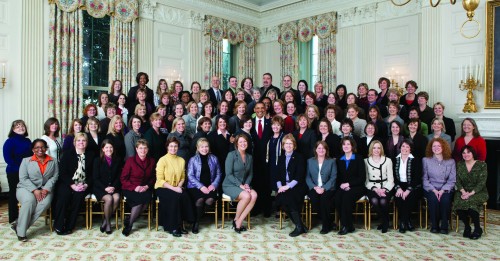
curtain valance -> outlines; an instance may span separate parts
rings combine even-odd
[[[303,42],[307,42],[311,40],[314,35],[316,35],[322,39],[329,38],[332,34],[336,34],[337,30],[336,12],[331,12],[316,16],[305,18],[299,20],[286,23],[279,26],[278,42],[284,45],[290,45],[296,40]]]
[[[242,43],[249,48],[255,46],[257,42],[257,28],[251,26],[245,25],[230,21],[217,17],[207,15],[205,19],[205,23],[204,28],[205,35],[209,35],[215,41],[221,41],[227,38],[230,44],[234,45]]]
[[[59,9],[65,12],[73,12],[80,8],[86,10],[88,14],[96,18],[101,18],[107,15],[114,17],[120,21],[125,23],[129,23],[135,20],[138,16],[138,0],[49,0],[49,3],[53,3],[57,5]]]

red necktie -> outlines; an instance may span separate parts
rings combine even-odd
[[[262,120],[257,120],[259,121],[258,124],[258,135],[259,139],[262,139],[263,131]]]

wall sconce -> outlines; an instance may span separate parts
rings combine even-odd
[[[1,85],[0,89],[3,89],[5,86],[7,82],[6,81],[6,64],[4,63],[2,63],[2,72],[1,81],[2,87]]]

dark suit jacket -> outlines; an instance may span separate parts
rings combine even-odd
[[[409,158],[407,164],[407,177],[408,189],[412,190],[418,190],[422,188],[422,163],[420,158]],[[399,170],[401,162],[401,158],[397,157],[393,166],[394,170],[393,168],[395,186],[395,190],[399,189],[401,185],[400,176]]]
[[[100,148],[101,144],[105,137],[106,136],[100,133],[97,135],[98,139],[98,140],[97,144],[94,139],[92,137],[90,133],[86,133],[87,135],[88,140],[87,145],[87,151],[92,151],[94,152],[94,156],[96,156],[100,154]]]
[[[59,179],[58,183],[68,187],[75,183],[72,179],[74,174],[78,167],[78,158],[76,150],[67,150],[63,155],[60,162],[59,173]],[[94,154],[92,151],[86,150],[85,154],[85,181],[90,188],[93,182],[92,176],[93,172],[93,168]]]
[[[214,89],[215,88],[210,87],[208,90],[209,97],[211,102],[212,102],[214,107],[214,111],[217,111],[217,107],[218,103]],[[224,98],[222,97],[224,97],[222,92],[219,87],[218,91],[220,96],[220,97],[221,102]]]
[[[414,145],[411,152],[412,154],[413,155],[418,158],[421,159],[424,157],[425,157],[425,152],[428,142],[428,141],[427,137],[426,137],[421,134],[417,132],[413,138],[412,140]],[[408,137],[408,138],[412,139],[409,137]]]
[[[287,169],[286,164],[286,157],[285,153],[281,154],[278,159],[278,169],[279,171],[277,176],[277,180],[281,182],[282,186],[287,184],[286,176],[288,171],[289,183],[293,180],[297,181],[297,185],[293,188],[297,188],[305,193],[305,174],[306,168],[305,161],[301,154],[296,151],[294,151],[291,157]]]
[[[323,185],[321,186],[326,190],[335,190],[336,186],[337,172],[337,165],[335,159],[325,159],[322,166],[321,171],[321,177]],[[318,181],[319,167],[318,160],[315,158],[311,158],[307,160],[307,169],[306,182],[310,190],[311,190],[318,185]]]
[[[340,139],[338,135],[331,133],[329,133],[325,139],[326,144],[327,143],[329,150],[329,156],[332,158],[338,158],[341,156],[342,152],[340,141]],[[318,136],[318,141],[322,140],[322,137],[320,133]]]
[[[252,129],[251,134],[254,146],[253,150],[254,150],[253,154],[254,166],[258,169],[262,168],[265,164],[266,160],[266,156],[267,144],[272,134],[271,124],[269,119],[262,118],[264,119],[263,128],[263,133],[262,138],[259,138],[255,127],[259,125],[256,118],[252,118],[253,125]],[[255,171],[259,174],[260,174],[256,169]]]
[[[381,138],[377,136],[374,136],[370,142],[370,143],[367,144],[367,137],[360,138],[360,142],[357,146],[357,153],[361,155],[363,158],[367,158],[370,145],[375,141],[379,141],[381,142],[383,147],[385,147],[386,143],[386,140]]]
[[[102,195],[103,194],[107,194],[104,189],[109,186],[114,187],[116,193],[121,187],[120,178],[123,165],[122,160],[116,157],[112,157],[111,166],[109,166],[105,159],[99,157],[94,160],[93,165],[93,180],[94,184],[93,188],[94,194]]]
[[[137,86],[131,87],[128,93],[127,98],[127,104],[129,112],[129,118],[131,114],[134,114],[135,108],[138,103],[136,96],[137,91],[139,88],[138,84]],[[148,103],[154,107],[154,91],[148,87],[146,85],[146,103]]]
[[[338,174],[337,177],[337,184],[339,185],[343,183],[349,183],[350,188],[358,187],[362,187],[361,188],[365,186],[366,174],[366,170],[363,158],[358,154],[354,154],[356,159],[350,159],[349,167],[346,167],[346,160],[337,159]]]
[[[303,133],[302,138],[299,139],[299,134],[300,130],[295,130],[293,133],[294,138],[296,139],[297,145],[297,151],[303,155],[306,160],[310,158],[315,154],[313,153],[315,145],[317,141],[317,137],[316,132],[311,129],[305,129],[307,130]]]
[[[129,157],[126,161],[120,176],[120,181],[124,190],[134,191],[137,186],[143,186],[148,185],[150,189],[154,186],[156,179],[155,164],[156,166],[154,158],[147,157],[143,165],[141,167],[141,161],[138,155],[133,157]]]

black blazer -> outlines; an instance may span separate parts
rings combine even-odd
[[[420,158],[409,158],[407,165],[407,178],[408,188],[406,189],[413,190],[418,190],[422,188],[422,163]],[[395,190],[401,188],[401,185],[399,169],[401,162],[401,158],[397,157],[393,166],[394,180],[395,186]]]
[[[139,88],[138,84],[137,86],[131,87],[129,90],[127,97],[127,107],[129,111],[129,117],[134,114],[135,108],[135,107],[138,103],[136,95],[137,91]],[[146,103],[148,103],[154,107],[154,91],[148,87],[146,85]]]
[[[120,133],[115,136],[110,133],[106,135],[106,139],[109,139],[112,143],[115,154],[118,157],[122,160],[126,159],[125,158],[125,153],[126,149],[125,147],[124,136]]]
[[[225,163],[226,161],[227,156],[230,151],[230,146],[232,145],[229,140],[231,136],[230,135],[228,131],[227,133],[227,137],[218,134],[217,130],[208,133],[207,138],[209,142],[210,146],[210,150],[217,158],[219,162],[223,162]],[[226,164],[222,164],[221,167],[224,172],[225,169],[225,165]]]
[[[425,157],[425,153],[428,142],[428,139],[424,136],[421,134],[417,132],[413,138],[407,137],[410,138],[412,140],[414,145],[411,152],[413,156],[414,156],[421,159]]]
[[[302,134],[302,138],[299,139],[299,136],[300,130],[296,130],[292,133],[297,143],[297,151],[303,155],[305,159],[308,159],[314,156],[314,148],[316,143],[318,139],[317,138],[316,132],[309,128]]]
[[[59,171],[59,177],[58,181],[59,185],[67,186],[68,187],[74,183],[73,178],[74,174],[78,167],[78,157],[75,149],[72,149],[65,152],[62,157],[60,162]],[[91,187],[93,180],[92,178],[93,170],[94,153],[90,150],[86,150],[84,154],[85,156],[85,181],[89,188]]]
[[[264,121],[263,126],[263,133],[262,138],[259,138],[256,129],[258,125],[256,117],[252,119],[253,125],[251,130],[251,134],[253,143],[253,151],[254,162],[255,166],[260,165],[264,166],[266,161],[267,145],[272,135],[272,132],[270,120],[263,118]],[[255,174],[260,174],[259,172]]]
[[[99,157],[94,160],[93,167],[93,180],[94,184],[93,191],[97,191],[96,195],[97,194],[101,194],[105,192],[106,187],[110,186],[115,188],[115,192],[119,190],[121,187],[120,177],[121,175],[123,165],[123,161],[117,157],[113,157],[111,162],[111,166],[109,166],[105,159]]]
[[[288,170],[289,181],[296,180],[298,184],[294,187],[301,191],[305,193],[306,192],[305,179],[305,174],[306,168],[305,161],[301,154],[296,151],[294,151],[291,157],[287,169],[286,164],[286,157],[285,153],[279,156],[278,161],[278,169],[279,171],[277,176],[277,180],[280,181],[283,186],[287,184],[286,179],[286,175]]]
[[[100,154],[100,147],[105,137],[106,136],[98,132],[97,139],[98,137],[98,142],[96,143],[94,139],[92,137],[90,133],[86,133],[88,138],[86,151],[91,151],[95,154],[93,155],[96,156]]]
[[[337,184],[339,185],[343,183],[349,183],[349,187],[353,188],[356,187],[364,187],[366,178],[366,170],[363,158],[358,154],[352,154],[355,155],[355,159],[351,159],[350,164],[349,162],[349,167],[346,167],[346,161],[344,160],[337,159],[338,174],[337,175]]]
[[[342,153],[341,145],[340,143],[340,139],[338,135],[331,133],[329,133],[325,139],[326,144],[327,143],[329,150],[329,154],[330,158],[335,158],[335,159],[340,157]],[[318,141],[322,140],[322,135],[320,134],[318,134]]]
[[[211,102],[212,102],[214,107],[214,111],[217,111],[217,107],[218,103],[217,98],[215,93],[214,88],[210,87],[208,90],[209,97]],[[219,87],[218,91],[220,96],[219,96],[221,101],[224,100],[224,97],[222,92]],[[232,109],[231,107],[230,110]]]
[[[361,155],[363,158],[367,158],[370,145],[375,141],[380,141],[385,150],[386,141],[383,139],[377,136],[374,136],[370,142],[370,143],[367,144],[367,137],[360,138],[360,144],[357,145],[357,153]]]

